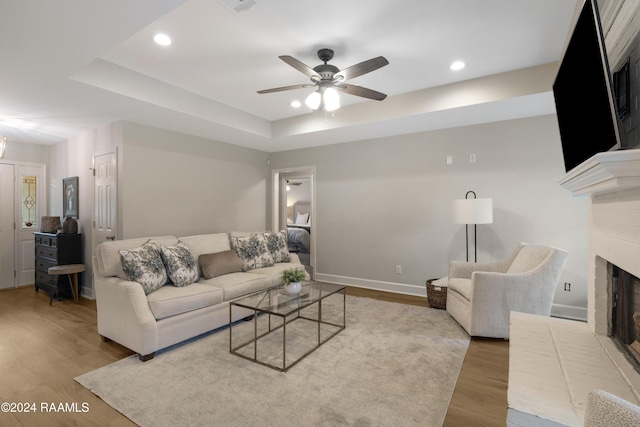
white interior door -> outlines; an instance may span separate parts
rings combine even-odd
[[[113,152],[94,157],[94,234],[94,248],[98,244],[106,240],[112,240],[116,238],[117,232],[117,153]]]
[[[17,207],[16,211],[16,239],[17,243],[16,250],[16,286],[35,284],[35,241],[33,232],[40,229],[40,219],[46,213],[45,204],[46,196],[45,165],[27,165],[17,164],[16,196],[15,201]]]
[[[15,234],[14,223],[15,225],[14,169],[14,165],[0,164],[0,267],[0,289],[15,288],[15,246],[14,244]]]

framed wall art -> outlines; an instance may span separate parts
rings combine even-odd
[[[78,212],[79,214],[78,206],[79,198],[78,177],[63,178],[63,215],[65,218],[68,217],[78,218]]]

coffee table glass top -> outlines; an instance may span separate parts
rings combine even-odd
[[[284,291],[283,287],[278,287],[252,294],[234,301],[231,303],[234,305],[281,316],[287,316],[299,310],[309,306],[330,295],[338,292],[344,289],[345,285],[339,285],[312,281],[302,282],[302,290],[297,294],[289,294]]]

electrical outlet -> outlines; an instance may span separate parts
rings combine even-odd
[[[565,282],[564,285],[564,291],[568,291],[567,292],[571,291],[571,284],[567,282]]]
[[[475,163],[476,161],[476,154],[470,154],[469,158],[469,162],[471,163]]]
[[[396,272],[397,274],[401,274],[402,272],[402,266],[400,265],[396,265]]]
[[[451,155],[447,155],[446,158],[446,164],[449,165],[453,164],[453,156]]]

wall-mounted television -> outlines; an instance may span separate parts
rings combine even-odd
[[[583,6],[569,41],[554,83],[553,88],[565,167],[567,172],[599,152],[620,149],[623,145],[621,139],[625,137],[621,130],[616,108],[612,82],[596,0],[586,0]]]

